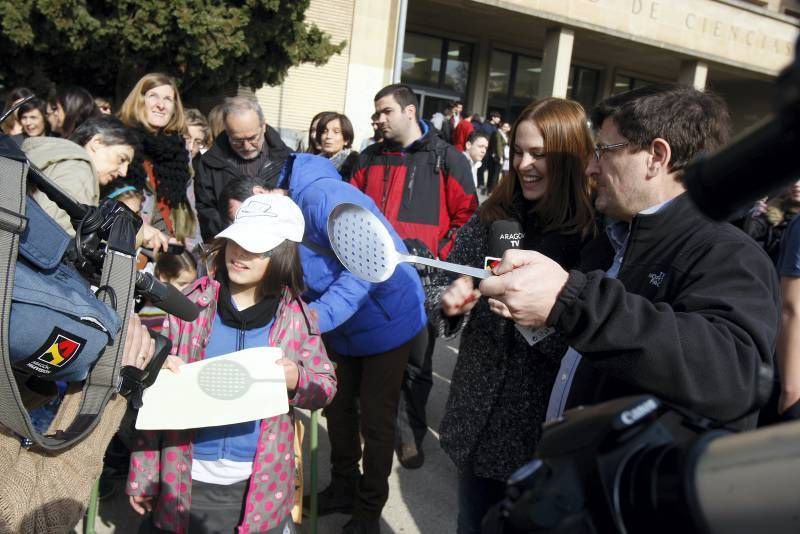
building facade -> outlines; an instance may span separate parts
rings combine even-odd
[[[410,84],[419,95],[421,117],[428,118],[452,100],[462,100],[466,108],[483,116],[493,109],[512,122],[521,109],[536,98],[553,95],[575,99],[589,110],[599,100],[617,92],[660,81],[679,81],[718,92],[729,103],[736,131],[744,129],[770,113],[774,106],[774,81],[779,72],[793,60],[800,15],[799,0],[312,0],[306,18],[333,36],[334,41],[347,40],[346,50],[321,67],[305,65],[292,69],[283,85],[256,91],[271,124],[279,129],[287,142],[296,144],[305,139],[311,117],[321,110],[343,111],[354,123],[357,145],[371,133],[372,98],[376,91],[395,80]]]

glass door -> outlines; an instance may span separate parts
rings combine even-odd
[[[435,112],[443,112],[444,108],[455,100],[459,100],[460,96],[457,94],[453,94],[438,92],[432,92],[428,90],[415,88],[415,92],[419,100],[420,104],[418,112],[418,117],[429,120]]]

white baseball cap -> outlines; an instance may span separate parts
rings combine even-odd
[[[272,250],[286,240],[297,242],[302,242],[304,231],[304,219],[300,208],[287,196],[276,194],[257,194],[246,199],[237,211],[234,222],[215,237],[230,239],[246,250],[253,253],[262,253]]]

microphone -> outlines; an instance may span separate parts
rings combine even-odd
[[[147,298],[156,306],[168,313],[186,321],[192,321],[196,319],[199,313],[199,308],[177,289],[173,286],[169,284],[165,284],[156,279],[152,274],[146,272],[138,271],[136,277],[135,287],[138,293]]]
[[[504,252],[509,249],[520,249],[525,236],[520,222],[512,219],[502,219],[492,222],[488,242],[488,255],[494,257],[501,258]]]
[[[490,229],[487,250],[489,254],[485,260],[485,267],[492,267],[494,261],[499,261],[505,251],[512,249],[521,249],[525,238],[525,234],[520,222],[512,219],[501,219],[493,222]],[[550,327],[544,327],[536,329],[529,327],[520,325],[515,323],[515,326],[524,339],[532,346],[553,333],[554,329]]]

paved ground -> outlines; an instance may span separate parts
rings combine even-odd
[[[421,469],[411,471],[402,468],[395,459],[393,470],[390,480],[390,496],[382,517],[382,534],[399,533],[410,534],[455,533],[456,504],[456,472],[452,463],[439,447],[437,430],[442,417],[449,387],[449,382],[457,354],[458,339],[448,342],[438,340],[434,357],[434,387],[428,404],[428,415],[431,431],[424,445],[426,463]],[[121,534],[136,533],[140,519],[129,508],[120,481],[114,495],[100,504],[100,513],[95,526],[98,534],[116,533]],[[320,456],[319,489],[326,487],[329,481],[328,442],[324,418],[320,418]],[[334,515],[320,518],[318,534],[338,534],[341,527],[349,518],[344,515]],[[309,488],[308,451],[308,437],[305,441],[306,488]],[[310,525],[306,521],[300,531],[306,534],[311,532]],[[300,412],[300,416],[308,429],[308,414]],[[83,532],[82,525],[78,525],[75,532]]]

